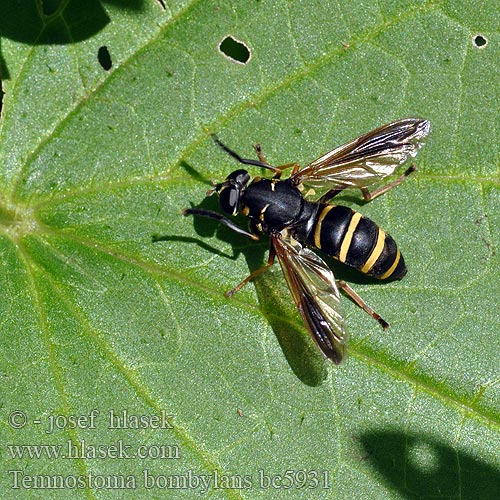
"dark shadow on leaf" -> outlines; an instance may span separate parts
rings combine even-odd
[[[234,261],[239,257],[240,253],[238,248],[247,244],[248,238],[242,235],[240,235],[221,225],[216,221],[209,219],[200,217],[186,216],[185,219],[187,224],[193,224],[196,233],[202,238],[212,237],[216,235],[218,239],[228,242],[232,246],[234,250],[232,255],[220,251],[212,246],[205,243],[204,239],[200,239],[188,237],[165,234],[154,234],[150,236],[153,243],[165,241],[176,241],[191,244],[195,244],[208,251],[224,258]],[[216,211],[218,211],[217,197],[207,197],[196,207]],[[184,215],[179,214],[180,218]]]
[[[41,2],[34,1],[2,0],[2,6],[0,18],[0,37],[5,37],[18,42],[33,45],[56,44],[67,44],[79,42],[87,39],[99,32],[111,21],[103,4],[111,4],[122,9],[137,12],[143,10],[145,0],[70,0],[66,2],[59,0],[45,0]],[[0,55],[0,71],[3,79],[8,78],[8,71]]]
[[[0,82],[1,84],[1,80],[7,80],[11,77],[10,76],[5,60],[3,57],[1,50],[1,38],[0,40]],[[2,91],[1,88],[0,91]]]
[[[236,260],[240,253],[239,248],[245,247],[250,243],[256,243],[250,241],[248,237],[237,233],[213,220],[202,217],[190,216],[185,217],[187,221],[191,220],[195,230],[198,235],[204,238],[217,236],[217,238],[230,244],[234,249],[234,253],[231,259]],[[201,208],[213,211],[220,212],[218,204],[218,199],[216,195],[212,197],[207,197],[195,208]],[[234,219],[241,227],[245,227],[246,221],[245,216]]]
[[[237,258],[234,253],[230,255],[220,251],[216,248],[207,244],[202,240],[194,238],[188,237],[176,236],[162,235],[154,234],[151,239],[153,243],[164,241],[173,241],[191,244],[195,244],[207,251],[214,254],[227,259],[234,260]]]
[[[433,498],[471,500],[495,500],[499,498],[500,486],[500,471],[492,466],[481,461],[465,452],[456,449],[441,441],[427,435],[414,433],[384,432],[365,433],[359,438],[366,454],[365,459],[369,461],[390,490],[397,489],[400,495],[409,500]]]
[[[184,161],[180,161],[179,166],[182,168],[196,181],[210,186],[213,187],[212,181],[208,179],[203,176],[193,167],[186,162]]]
[[[276,272],[267,272],[253,281],[259,302],[260,309],[270,325],[291,368],[297,377],[305,384],[309,386],[320,386],[327,376],[327,362],[308,333],[296,308],[291,295],[282,277]],[[278,263],[274,264],[279,267]]]
[[[295,307],[292,297],[283,281],[277,284],[276,280],[280,278],[278,273],[268,271],[254,280],[248,286],[255,286],[260,308],[274,332],[279,342],[285,356],[295,374],[305,384],[311,386],[319,386],[327,376],[326,362],[307,332],[306,327],[302,325],[301,318]],[[265,235],[261,235],[261,242],[254,242],[243,235],[238,234],[212,220],[201,217],[190,217],[197,233],[202,238],[211,237],[215,234],[217,238],[230,244],[234,249],[233,256],[225,255],[221,252],[212,249],[207,245],[203,247],[218,255],[234,260],[242,253],[246,260],[250,273],[260,268],[267,260],[267,252],[269,245],[269,238]],[[197,207],[220,212],[217,197],[208,197]],[[173,240],[191,242],[204,246],[202,240],[172,236],[162,236],[154,235],[155,241]],[[242,228],[248,224],[248,219],[244,217],[234,219]],[[234,286],[247,276],[235,276]],[[228,290],[221,290],[222,295]],[[280,267],[276,260],[275,266]]]
[[[252,281],[256,289],[260,309],[272,328],[293,371],[302,382],[310,386],[320,385],[327,376],[326,363],[304,326],[289,291],[283,282],[276,285],[277,273],[268,271]],[[261,239],[266,245],[253,243],[246,237],[235,233],[229,229],[221,226],[216,222],[202,217],[194,217],[194,227],[197,233],[202,237],[212,236],[216,233],[219,238],[231,244],[235,250],[233,258],[237,258],[240,251],[245,257],[250,273],[262,267],[267,260],[268,237],[262,234]],[[317,251],[334,272],[336,278],[360,284],[384,284],[379,280],[373,279],[336,261],[320,251]],[[220,212],[217,196],[205,198],[199,207],[213,211]],[[182,162],[181,166],[195,179],[206,184],[212,184],[189,164]],[[248,218],[240,216],[236,220],[242,228],[248,225]],[[235,285],[247,276],[235,277]],[[348,196],[355,202],[360,202],[359,197]],[[214,251],[217,255],[221,255],[219,251]],[[343,194],[342,199],[348,199]]]

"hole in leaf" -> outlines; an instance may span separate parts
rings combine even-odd
[[[161,6],[163,10],[166,10],[166,4],[164,0],[158,0],[158,2]]]
[[[234,38],[230,35],[228,35],[218,44],[218,49],[221,54],[232,62],[244,65],[248,63],[251,58],[251,53],[249,47],[244,43]]]
[[[477,48],[479,48],[481,49],[486,47],[488,43],[488,42],[487,38],[482,35],[478,34],[472,38],[473,45]]]
[[[112,67],[112,63],[111,56],[107,47],[105,46],[101,46],[98,51],[98,60],[101,66],[105,71],[109,71]]]

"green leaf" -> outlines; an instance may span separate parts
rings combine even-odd
[[[4,455],[0,487],[9,498],[193,498],[204,494],[203,479],[210,479],[207,494],[214,498],[249,498],[494,499],[500,489],[499,269],[500,186],[498,141],[500,93],[499,14],[496,2],[222,2],[88,2],[9,2],[0,25],[3,98],[0,134],[1,441]],[[209,137],[213,132],[244,157],[253,157],[252,144],[259,141],[270,164],[306,163],[334,147],[391,120],[413,116],[428,118],[434,129],[416,160],[419,169],[401,186],[366,205],[356,191],[337,198],[375,220],[398,241],[410,272],[398,283],[373,283],[332,263],[337,277],[347,279],[359,294],[392,325],[386,332],[345,297],[343,308],[351,336],[348,361],[339,367],[324,362],[305,330],[277,265],[228,301],[223,293],[265,262],[268,242],[255,243],[209,221],[182,217],[181,209],[194,204],[217,210],[216,197],[204,200],[211,179],[222,180],[238,166]],[[217,49],[227,35],[244,44],[252,56],[247,64],[233,63]],[[144,416],[139,429],[110,427],[110,412],[120,415]],[[84,453],[64,459],[37,445],[61,446],[60,453],[83,443]],[[108,52],[110,68],[99,57]]]

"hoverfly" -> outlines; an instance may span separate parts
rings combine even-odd
[[[308,330],[324,356],[337,364],[343,359],[348,336],[341,311],[339,288],[386,329],[390,325],[367,305],[346,282],[335,279],[332,271],[322,259],[308,247],[314,247],[369,276],[383,280],[401,279],[407,272],[403,257],[394,240],[371,220],[347,207],[328,202],[343,190],[350,188],[360,189],[364,199],[370,201],[402,183],[416,168],[412,165],[397,179],[370,192],[368,187],[390,175],[410,157],[414,157],[430,130],[430,121],[416,118],[407,118],[384,125],[329,152],[302,168],[294,163],[276,167],[267,164],[259,144],[255,146],[259,160],[242,158],[215,137],[217,144],[227,153],[242,164],[263,167],[275,173],[271,180],[257,176],[250,182],[251,177],[245,169],[236,170],[206,195],[218,193],[221,211],[233,216],[241,213],[249,217],[249,231],[245,231],[223,214],[199,208],[187,208],[182,213],[214,219],[233,230],[255,240],[259,240],[259,232],[270,236],[270,249],[267,264],[253,272],[225,295],[229,297],[238,291],[247,283],[270,267],[277,256],[290,291]],[[309,201],[301,194],[304,187],[327,190],[317,201]],[[284,180],[280,179],[285,168],[292,168],[292,175]]]

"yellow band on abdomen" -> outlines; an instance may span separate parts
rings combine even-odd
[[[342,242],[340,251],[338,259],[342,262],[346,263],[347,254],[355,231],[362,217],[362,216],[359,212],[355,212],[350,222],[349,226],[345,235]]]
[[[398,247],[397,252],[397,253],[394,261],[391,267],[382,275],[378,278],[382,280],[387,278],[394,272],[396,268],[399,263],[400,259],[400,252]]]
[[[323,208],[317,221],[316,224],[314,235],[314,242],[315,246],[319,249],[321,249],[321,229],[322,223],[324,219],[331,209],[335,207],[335,205],[327,205],[327,206]]]
[[[377,260],[380,256],[384,248],[385,242],[385,233],[382,229],[378,228],[378,234],[376,243],[374,248],[367,260],[363,266],[360,270],[361,272],[366,273],[371,269]]]

